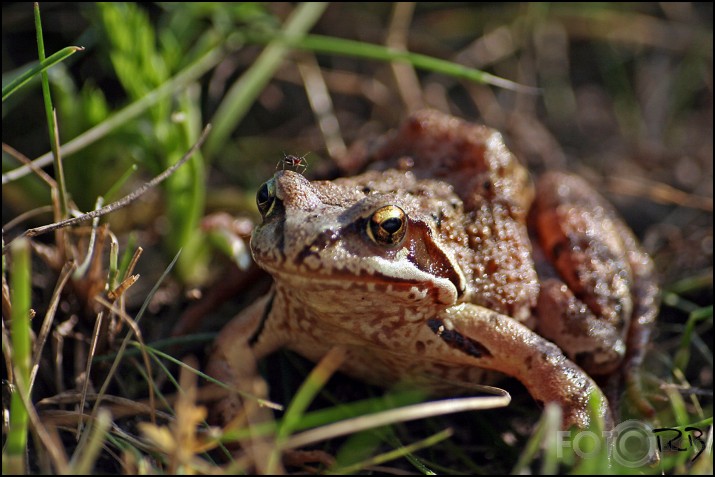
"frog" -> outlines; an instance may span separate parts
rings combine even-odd
[[[256,362],[283,347],[317,362],[338,344],[346,351],[341,371],[366,382],[383,386],[404,381],[439,395],[457,393],[502,376],[517,378],[539,404],[556,403],[562,411],[562,427],[588,428],[595,416],[613,423],[612,413],[597,381],[621,372],[628,383],[635,383],[658,311],[658,290],[653,261],[612,206],[582,178],[567,172],[546,172],[536,180],[508,148],[497,130],[434,110],[422,110],[408,117],[402,125],[369,144],[353,148],[356,158],[370,166],[359,175],[312,182],[296,171],[279,170],[257,190],[256,202],[263,219],[252,231],[250,247],[254,261],[274,278],[271,290],[228,323],[217,337],[209,363],[209,375],[246,390],[245,377],[256,374]],[[225,420],[238,413],[236,395],[216,405]],[[595,394],[599,398],[595,414],[589,404]],[[265,393],[265,386],[254,387],[248,390]]]

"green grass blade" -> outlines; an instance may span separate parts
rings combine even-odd
[[[282,445],[298,426],[307,408],[329,379],[345,360],[346,354],[345,348],[335,347],[329,351],[312,371],[301,386],[287,409],[276,434],[276,444],[270,455],[267,467],[268,473],[273,473],[279,466]]]
[[[12,354],[14,365],[14,387],[11,397],[9,423],[9,429],[3,453],[2,466],[3,474],[10,473],[14,474],[25,473],[25,454],[27,442],[29,416],[22,400],[20,393],[27,395],[27,389],[30,379],[31,347],[30,336],[30,325],[31,281],[30,246],[28,240],[20,239],[14,242],[11,247],[12,255],[11,278],[11,300],[12,304],[11,319],[11,328]],[[3,338],[3,348],[6,342]]]
[[[685,329],[682,335],[680,345],[674,359],[674,365],[679,369],[684,371],[688,364],[690,357],[691,342],[697,325],[701,322],[713,318],[713,306],[711,305],[696,310],[690,313]]]
[[[216,47],[210,51],[169,80],[147,94],[139,100],[132,103],[117,112],[101,123],[89,129],[62,146],[60,152],[64,158],[99,140],[132,119],[138,116],[162,99],[181,90],[218,64],[224,57],[224,47]],[[31,168],[27,166],[22,166],[14,170],[2,175],[2,184],[9,183],[22,177],[31,172]],[[37,167],[46,167],[52,160],[52,152],[47,152],[32,162]]]
[[[352,465],[333,470],[328,471],[327,474],[338,474],[343,475],[354,474],[369,466],[377,466],[402,457],[407,457],[419,450],[433,446],[442,441],[451,437],[454,433],[452,429],[445,429],[426,438],[406,446],[399,447],[393,450]],[[420,463],[417,463],[421,471],[427,475],[435,475],[432,471]]]
[[[213,132],[207,141],[206,150],[206,156],[211,157],[222,147],[230,133],[241,120],[281,63],[291,44],[298,41],[318,20],[327,6],[325,2],[307,2],[299,5],[287,21],[281,37],[271,41],[256,61],[229,90],[211,121],[214,126]]]
[[[109,411],[105,409],[100,409],[97,414],[97,418],[91,422],[91,430],[87,445],[84,452],[77,452],[73,457],[69,474],[80,475],[88,475],[90,474],[105,443],[109,429],[112,423],[111,415]]]
[[[67,193],[63,168],[59,148],[58,127],[56,123],[56,118],[50,92],[48,75],[46,71],[41,71],[42,90],[51,149],[53,154],[55,172],[57,177],[57,181],[61,214],[61,218],[64,219],[68,217],[68,210]],[[34,2],[34,13],[39,60],[42,62],[46,60],[40,14],[39,3]]]
[[[532,94],[539,93],[539,89],[514,82],[477,69],[467,67],[454,62],[416,53],[391,49],[386,46],[339,38],[316,35],[307,35],[301,38],[294,39],[281,36],[280,40],[290,47],[312,51],[318,53],[334,54],[381,61],[403,61],[411,64],[416,68],[443,74],[449,76],[482,84],[489,84],[506,89]],[[257,36],[250,39],[260,43],[267,41],[276,42],[278,38],[268,38]]]
[[[33,78],[37,75],[44,72],[51,67],[69,57],[78,51],[83,51],[84,47],[74,46],[69,46],[55,53],[49,57],[35,65],[15,78],[2,88],[2,102],[3,102]]]
[[[105,199],[109,202],[116,200],[121,189],[121,188],[128,180],[133,174],[137,172],[138,168],[138,164],[132,164],[115,182],[104,195]]]
[[[309,35],[295,42],[293,47],[324,53],[342,54],[362,58],[386,61],[403,61],[411,63],[414,67],[458,78],[485,84],[489,84],[511,90],[535,93],[538,89],[520,84],[479,70],[467,67],[453,62],[415,53],[390,49],[385,46],[338,38],[315,35]]]

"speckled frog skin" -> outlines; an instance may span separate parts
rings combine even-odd
[[[658,293],[651,260],[613,210],[585,181],[565,173],[548,173],[534,185],[527,171],[506,147],[499,132],[434,111],[423,111],[412,116],[397,130],[386,135],[364,153],[373,170],[354,177],[310,182],[297,172],[279,171],[258,190],[257,203],[264,219],[250,238],[253,258],[275,278],[271,292],[228,324],[217,340],[208,371],[219,378],[235,383],[247,371],[246,350],[257,360],[283,346],[317,361],[338,343],[349,353],[342,370],[368,382],[380,384],[410,381],[440,393],[450,393],[468,383],[485,383],[496,371],[519,379],[538,402],[558,402],[564,411],[564,426],[588,424],[587,400],[591,392],[601,393],[591,376],[607,376],[626,366],[626,375],[631,376],[640,363],[657,310]],[[221,412],[229,416],[236,408],[224,401]],[[609,418],[605,398],[600,412]]]

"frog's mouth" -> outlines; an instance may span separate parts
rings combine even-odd
[[[455,305],[461,296],[452,281],[418,271],[413,266],[407,274],[392,275],[376,272],[369,275],[354,275],[352,270],[333,269],[328,273],[310,273],[294,270],[274,270],[266,267],[276,280],[289,290],[294,297],[301,297],[304,302],[312,308],[331,309],[335,311],[350,309],[352,314],[361,315],[361,310],[374,313],[376,304],[381,307],[414,308],[438,306],[441,308]]]
[[[357,251],[343,246],[340,235],[326,230],[315,239],[295,253],[286,255],[280,247],[267,250],[252,248],[256,261],[279,281],[289,284],[292,289],[297,291],[316,292],[331,290],[341,290],[359,294],[361,290],[373,297],[386,294],[403,302],[405,306],[431,303],[448,306],[456,304],[466,292],[466,280],[454,257],[433,241],[420,240],[417,233],[407,239],[401,247],[382,253],[365,254],[365,249]],[[277,249],[281,250],[279,259]]]

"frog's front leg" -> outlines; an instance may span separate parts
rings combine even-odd
[[[213,407],[212,414],[216,421],[226,424],[243,412],[250,418],[258,422],[270,419],[269,410],[265,407],[257,405],[258,399],[253,398],[267,399],[267,386],[257,370],[257,361],[282,346],[283,342],[274,335],[264,332],[264,325],[272,308],[274,293],[269,292],[231,320],[221,331],[214,343],[212,352],[207,365],[207,374],[232,388],[229,396],[221,400]],[[252,396],[248,399],[243,399],[243,396]]]
[[[450,355],[442,358],[460,362],[466,366],[470,365],[499,372],[515,378],[522,382],[536,400],[543,403],[554,402],[562,408],[564,429],[574,426],[585,428],[591,423],[591,412],[589,406],[589,395],[596,394],[602,399],[598,412],[608,426],[612,426],[612,420],[606,399],[597,385],[581,368],[567,358],[558,347],[512,318],[476,305],[462,304],[451,309],[428,321],[429,327],[449,350],[438,346],[438,352]]]

